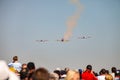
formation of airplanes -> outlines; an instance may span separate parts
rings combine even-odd
[[[77,37],[77,39],[84,39],[93,38],[90,36],[79,36],[81,37]],[[70,40],[66,40],[64,38],[56,40],[58,42],[68,42]],[[48,40],[44,40],[40,39],[42,40],[36,40],[36,42],[42,42],[40,43],[48,42]]]

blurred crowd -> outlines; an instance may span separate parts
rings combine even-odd
[[[87,69],[83,70],[82,69],[74,70],[66,67],[65,69],[63,69],[57,68],[51,72],[49,72],[46,68],[42,67],[40,67],[36,69],[36,67],[34,63],[35,62],[30,62],[21,64],[18,60],[18,56],[14,56],[13,59],[14,60],[10,63],[8,65],[4,60],[0,60],[0,80],[120,80],[120,70],[115,67],[111,67],[111,71],[107,70],[108,69],[103,68],[98,72],[100,73],[96,73],[92,68],[92,65],[89,64],[84,67]]]

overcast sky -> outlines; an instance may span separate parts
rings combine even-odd
[[[8,63],[12,61],[12,57],[16,54],[19,58],[20,63],[26,63],[30,61],[36,62],[35,63],[37,67],[41,67],[41,66],[45,67],[49,70],[52,70],[58,67],[63,68],[67,67],[75,69],[81,68],[85,68],[87,64],[89,64],[93,65],[93,69],[97,71],[98,71],[102,68],[106,68],[109,69],[113,66],[118,67],[116,68],[120,67],[120,62],[119,64],[120,58],[120,0],[79,0],[79,4],[72,4],[69,0],[0,0],[0,59],[5,59]],[[69,42],[60,42],[56,40],[63,38],[68,26],[66,24],[68,21],[70,16],[75,16],[74,14],[78,12],[79,14],[78,13],[79,17],[75,20],[76,24],[72,29],[71,33],[73,34],[69,37]],[[79,39],[77,38],[82,36],[86,36],[86,37],[90,36],[92,38],[83,39]],[[35,40],[49,40],[46,42],[39,42]],[[77,5],[81,5],[80,6],[79,9]]]

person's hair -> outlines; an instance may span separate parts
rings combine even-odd
[[[111,70],[113,73],[116,73],[116,67],[112,67]]]
[[[14,56],[13,58],[13,62],[17,61],[18,60],[18,56]]]
[[[27,68],[30,70],[35,69],[35,64],[33,62],[29,62],[27,65]]]
[[[109,70],[106,70],[106,74],[109,74]]]
[[[106,70],[104,68],[100,70],[99,74],[101,75],[106,73]]]
[[[105,80],[113,80],[113,76],[111,74],[107,74],[105,77]]]
[[[27,64],[25,63],[22,64],[22,69],[27,68]]]
[[[74,76],[74,74],[78,74],[79,76],[79,72],[74,70],[69,70],[67,73],[65,80],[72,80]]]
[[[49,80],[59,80],[59,77],[57,73],[50,73],[49,78]]]
[[[87,64],[86,69],[91,70],[92,70],[92,66],[90,65],[88,65]]]
[[[32,80],[49,80],[49,73],[47,69],[43,68],[38,68],[34,73],[32,77]]]

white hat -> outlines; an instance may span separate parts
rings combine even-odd
[[[10,71],[8,67],[6,62],[2,60],[0,60],[0,80],[4,80],[8,78],[10,79],[8,80],[20,80],[16,74]]]
[[[54,69],[60,71],[62,70],[59,68]]]

